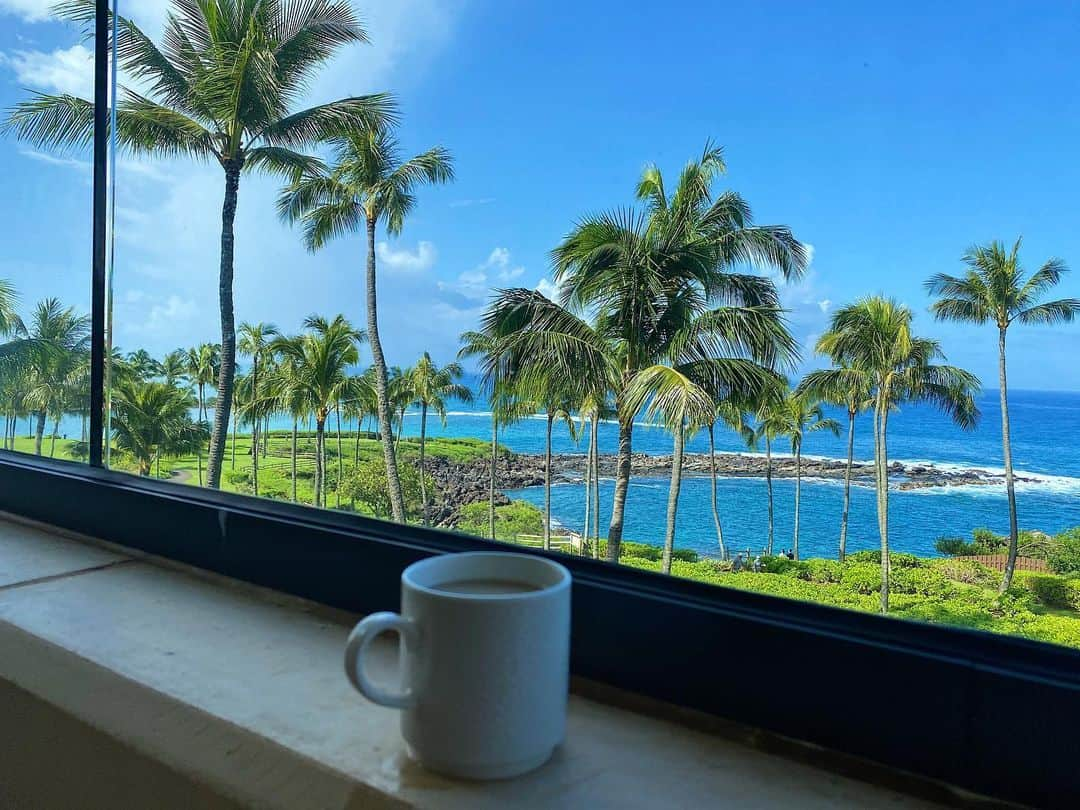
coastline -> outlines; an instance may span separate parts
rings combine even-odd
[[[488,500],[489,494],[490,460],[485,458],[464,462],[429,456],[427,468],[440,494],[432,521],[438,525],[451,525],[462,506]],[[925,462],[909,463],[894,461],[889,464],[889,474],[898,490],[915,490],[939,487],[999,486],[1004,484],[1004,475],[996,470],[980,468],[945,468]],[[510,503],[505,492],[543,485],[545,461],[543,454],[500,453],[496,467],[496,505]],[[717,477],[722,478],[763,478],[767,472],[765,456],[718,451],[715,457]],[[585,460],[584,454],[553,454],[552,459],[552,484],[576,483],[583,479]],[[636,453],[631,456],[632,476],[642,478],[662,478],[670,476],[673,457]],[[803,479],[827,479],[843,481],[847,463],[841,459],[803,458],[801,468]],[[684,477],[707,477],[710,473],[709,454],[692,453],[683,458]],[[772,474],[775,479],[790,479],[796,476],[795,459],[788,455],[772,457]],[[851,467],[852,485],[871,486],[874,473],[872,463],[857,460]],[[603,453],[599,460],[599,474],[603,479],[615,476],[617,456]],[[1038,479],[1017,475],[1017,483],[1035,483]]]

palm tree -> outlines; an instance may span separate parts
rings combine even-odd
[[[204,343],[187,351],[186,359],[187,363],[187,374],[197,391],[198,422],[208,422],[208,415],[206,393],[206,386],[214,383],[215,379],[220,379],[219,371],[221,359],[221,347],[216,344],[208,344]],[[203,485],[202,449],[197,447],[197,465],[199,486]]]
[[[791,451],[795,459],[795,485],[792,552],[795,560],[799,558],[801,483],[801,452],[805,434],[826,430],[832,432],[834,436],[839,436],[839,424],[833,419],[825,417],[823,408],[820,402],[803,393],[789,392],[775,413],[775,425],[779,434],[788,437],[791,443]]]
[[[0,335],[8,336],[15,332],[21,324],[17,311],[19,297],[12,282],[6,279],[0,279]]]
[[[627,393],[627,402],[636,411],[647,403],[646,417],[652,419],[658,418],[674,437],[674,448],[666,520],[666,528],[662,559],[662,570],[666,575],[671,573],[678,503],[680,493],[685,440],[688,433],[692,435],[703,426],[711,423],[715,415],[715,402],[708,392],[696,383],[682,370],[663,365],[654,365],[640,371],[635,377]]]
[[[350,376],[348,392],[342,404],[343,416],[349,420],[355,420],[357,426],[354,449],[354,465],[358,465],[362,425],[365,420],[377,416],[377,405],[375,391],[375,374],[373,367],[365,370],[364,374]]]
[[[166,355],[161,362],[161,376],[166,384],[173,385],[179,385],[185,381],[188,374],[187,354],[182,350],[176,350]]]
[[[406,218],[416,204],[415,188],[422,183],[445,183],[453,178],[452,160],[447,150],[437,146],[402,163],[396,138],[386,125],[351,128],[331,141],[334,154],[330,169],[308,170],[281,195],[277,208],[284,219],[303,222],[305,243],[311,251],[318,250],[335,237],[365,229],[367,241],[366,293],[368,334],[375,368],[379,424],[389,485],[393,520],[400,523],[405,521],[405,512],[392,435],[388,370],[378,328],[375,242],[377,225],[382,221],[390,235],[400,234]]]
[[[460,363],[453,362],[441,367],[433,362],[429,353],[425,352],[419,361],[411,370],[409,387],[415,404],[419,405],[421,410],[419,462],[423,525],[427,526],[429,522],[429,507],[425,476],[426,472],[426,421],[429,410],[435,411],[444,427],[446,423],[446,405],[448,399],[456,399],[465,403],[472,403],[473,396],[471,390],[458,381],[464,373]]]
[[[738,434],[748,447],[755,446],[755,433],[749,423],[746,410],[730,398],[715,403],[713,417],[708,424],[711,489],[711,505],[721,558],[726,559],[728,555],[724,539],[718,504],[717,475],[715,452],[715,428],[718,421]]]
[[[342,46],[368,40],[348,2],[291,0],[207,0],[197,3],[176,0],[166,20],[160,48],[128,18],[116,18],[118,66],[147,88],[148,95],[122,87],[116,111],[117,139],[122,148],[136,155],[181,156],[219,163],[224,175],[219,282],[222,351],[207,477],[208,486],[218,488],[232,405],[236,342],[233,299],[234,225],[241,174],[248,170],[290,175],[318,170],[319,161],[297,151],[333,137],[344,130],[382,124],[393,117],[393,103],[386,94],[346,98],[293,113],[289,110],[320,68]],[[6,127],[37,147],[86,149],[93,135],[93,102],[70,95],[36,94],[11,109]],[[68,0],[59,6],[59,16],[91,27],[96,17],[94,0]]]
[[[78,373],[85,356],[89,349],[90,318],[78,315],[74,307],[64,308],[57,298],[50,298],[39,303],[27,323],[20,328],[20,335],[35,347],[30,360],[28,385],[25,395],[25,403],[36,413],[35,442],[35,455],[42,455],[42,443],[48,416],[63,412],[74,376]]]
[[[496,540],[495,494],[497,486],[498,435],[500,426],[508,426],[535,413],[538,409],[535,402],[523,396],[514,383],[512,370],[507,365],[507,353],[503,341],[493,335],[491,331],[468,331],[459,336],[462,344],[459,354],[460,358],[473,357],[479,358],[482,370],[481,386],[488,399],[491,410],[491,421],[492,429],[490,447],[489,484],[489,538]]]
[[[561,385],[565,380],[551,378],[544,388],[543,393],[537,400],[543,407],[546,425],[545,436],[545,462],[544,485],[545,490],[543,544],[544,550],[550,550],[552,521],[551,506],[552,466],[552,440],[553,426],[556,420],[560,420],[567,426],[572,440],[577,442],[577,432],[573,417],[574,399],[569,386]]]
[[[114,411],[112,420],[113,440],[118,450],[131,456],[136,462],[138,475],[149,476],[154,464],[164,457],[177,457],[191,452],[208,440],[209,429],[206,423],[192,421],[189,411],[195,403],[190,392],[165,383],[123,380],[114,387],[112,406]]]
[[[912,312],[891,300],[876,296],[864,299],[835,311],[829,329],[821,339],[821,349],[829,355],[869,376],[874,422],[875,473],[878,524],[881,543],[881,612],[888,612],[890,564],[889,558],[887,426],[889,413],[905,402],[926,402],[935,406],[951,417],[962,429],[973,429],[980,415],[973,399],[979,387],[979,379],[967,371],[951,366],[933,364],[943,356],[938,341],[913,335],[911,330]]]
[[[605,389],[598,389],[584,396],[578,412],[583,423],[587,419],[589,423],[589,433],[586,456],[585,489],[585,513],[583,538],[590,546],[594,559],[599,559],[599,453],[598,436],[600,420],[614,417],[615,412],[606,399],[607,393]],[[590,539],[590,515],[592,523],[591,540]]]
[[[17,313],[18,295],[12,282],[0,278],[0,336],[14,338],[0,344],[0,397],[4,403],[5,413],[3,450],[15,449],[15,422],[24,406],[30,362],[35,348],[33,341],[25,337],[27,331]]]
[[[157,361],[143,348],[128,354],[126,360],[136,378],[143,381],[148,381],[154,378],[162,375],[163,370],[161,364]]]
[[[388,401],[391,412],[391,427],[396,426],[395,450],[402,437],[406,413],[414,398],[412,388],[412,367],[406,367],[394,366],[389,369],[388,386]]]
[[[752,442],[755,447],[762,440],[765,446],[766,458],[765,474],[767,491],[767,511],[768,519],[766,554],[771,557],[774,553],[775,517],[772,469],[772,442],[783,434],[784,423],[783,408],[785,391],[778,386],[763,391],[754,401],[754,414],[756,422],[753,432]]]
[[[870,405],[871,378],[867,371],[844,364],[842,359],[833,357],[837,368],[809,372],[798,385],[797,391],[810,397],[845,408],[848,420],[847,449],[844,483],[844,491],[838,554],[839,562],[845,561],[850,505],[850,489],[853,464],[855,421],[858,414]],[[825,353],[823,346],[828,346],[832,337],[818,340],[816,352]]]
[[[507,320],[496,332],[510,341],[513,353],[534,358],[536,369],[544,369],[569,349],[576,355],[574,367],[600,377],[611,376],[620,435],[612,516],[608,534],[608,558],[617,562],[620,553],[626,497],[629,485],[635,412],[627,404],[627,391],[636,374],[650,365],[720,357],[747,358],[769,367],[792,360],[797,347],[785,327],[775,285],[760,275],[732,272],[735,267],[746,263],[775,268],[786,278],[799,277],[808,262],[804,247],[783,226],[753,226],[748,204],[733,191],[711,196],[712,181],[725,169],[721,151],[708,145],[700,159],[685,166],[674,193],[668,196],[659,168],[647,168],[636,190],[645,211],[617,211],[584,218],[553,252],[555,282],[560,286],[561,314],[534,298],[532,306],[523,306],[527,291],[504,291],[485,317],[490,321]]]
[[[1011,250],[996,241],[984,246],[972,246],[962,258],[968,272],[962,277],[943,274],[934,275],[926,284],[930,294],[940,296],[931,308],[937,319],[978,324],[994,323],[998,332],[998,369],[1002,440],[1010,526],[1008,555],[1000,588],[1003,594],[1012,584],[1018,548],[1018,526],[1011,444],[1006,372],[1006,337],[1009,326],[1015,322],[1027,325],[1052,325],[1072,321],[1080,310],[1080,299],[1068,298],[1044,302],[1040,300],[1052,287],[1056,286],[1067,269],[1061,259],[1051,258],[1029,277],[1025,277],[1018,255],[1022,240],[1018,238]]]
[[[261,423],[272,413],[273,398],[266,393],[265,380],[260,379],[260,363],[268,359],[271,340],[280,334],[275,324],[261,322],[254,324],[243,322],[239,329],[239,339],[237,350],[241,355],[252,358],[252,365],[250,375],[251,403],[259,402],[258,419],[253,419],[252,447],[253,471],[256,496],[258,492],[258,453]]]
[[[298,466],[297,462],[298,448],[298,427],[301,420],[306,420],[311,415],[310,400],[308,396],[307,382],[302,370],[303,352],[288,354],[281,353],[281,342],[286,338],[279,337],[271,344],[270,351],[279,356],[279,362],[274,364],[268,384],[269,391],[275,397],[278,408],[288,413],[292,419],[291,446],[291,498],[293,502],[298,502]]]
[[[357,344],[364,338],[364,333],[353,328],[343,316],[337,315],[332,322],[318,316],[311,316],[303,322],[307,332],[297,337],[279,337],[273,341],[273,349],[282,359],[290,375],[294,375],[295,401],[303,402],[305,409],[314,415],[316,432],[315,506],[324,506],[325,468],[325,428],[327,419],[345,393],[348,379],[347,370],[359,360]]]

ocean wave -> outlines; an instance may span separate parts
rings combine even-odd
[[[1015,469],[1016,478],[1027,479],[1016,481],[1016,491],[1037,491],[1065,495],[1080,495],[1080,477],[1034,472],[1023,469]],[[890,463],[898,462],[906,467],[923,466],[948,474],[985,473],[996,478],[1004,478],[1004,469],[998,465],[924,458],[898,458],[890,458]],[[1004,492],[1004,484],[996,481],[992,483],[974,485],[956,484],[909,489],[903,491],[930,494],[946,492],[980,494],[996,498]],[[447,417],[491,419],[491,411],[471,411],[458,410],[446,412]],[[808,461],[841,463],[846,460],[841,457],[819,454],[803,454],[802,458]],[[759,451],[739,450],[719,450],[717,454],[760,458],[765,454]],[[794,454],[775,449],[772,454],[775,459],[792,459]],[[635,421],[635,427],[662,430],[662,428],[647,422]],[[837,479],[820,478],[816,479],[806,478],[803,480],[832,485]],[[530,421],[543,421],[547,418],[542,414],[536,414],[525,418]],[[861,465],[871,464],[873,459],[857,458],[854,463]],[[420,417],[419,411],[407,411],[406,417]],[[607,419],[600,421],[607,425],[617,425],[617,420]],[[760,476],[728,476],[732,478],[756,479]],[[666,455],[671,453],[658,452],[649,454]]]

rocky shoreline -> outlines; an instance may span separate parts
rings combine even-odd
[[[428,457],[428,471],[434,480],[439,493],[433,508],[433,523],[444,526],[453,526],[460,507],[476,502],[487,502],[489,486],[489,459],[475,459],[469,462],[456,462],[440,457]],[[1004,475],[983,469],[947,470],[927,464],[907,464],[892,462],[889,466],[889,474],[898,490],[913,490],[933,487],[1003,485]],[[499,457],[496,470],[496,504],[507,504],[510,500],[502,491],[542,485],[544,481],[544,456],[537,454],[504,454]],[[766,464],[765,456],[731,453],[716,453],[717,474],[721,477],[764,477]],[[585,459],[583,455],[558,454],[552,457],[552,483],[578,482],[583,479]],[[634,454],[631,461],[633,477],[665,477],[670,474],[672,456]],[[802,458],[802,474],[804,478],[843,480],[845,470],[843,460]],[[693,477],[709,476],[710,464],[708,454],[686,454],[683,464],[684,476]],[[795,460],[787,456],[773,456],[773,478],[794,478]],[[871,486],[873,481],[873,466],[867,462],[854,462],[851,480],[857,485]],[[600,474],[602,478],[615,477],[616,455],[601,455]],[[1018,483],[1033,480],[1017,476]]]

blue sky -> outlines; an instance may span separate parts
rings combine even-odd
[[[1080,11],[1074,3],[949,3],[920,14],[908,4],[679,2],[663,4],[403,0],[358,4],[374,45],[346,50],[312,85],[312,102],[378,89],[398,92],[404,117],[403,144],[411,153],[441,143],[456,155],[457,183],[421,192],[419,208],[397,240],[380,239],[382,328],[390,362],[409,364],[425,349],[444,362],[454,356],[460,331],[473,327],[491,286],[540,286],[548,274],[547,253],[582,214],[631,203],[636,177],[650,160],[672,175],[711,138],[725,147],[730,173],[721,182],[750,200],[759,223],[787,223],[814,251],[809,276],[781,290],[798,340],[810,346],[835,307],[867,293],[887,293],[914,308],[920,332],[940,338],[950,359],[996,384],[996,345],[991,330],[939,325],[929,317],[922,283],[932,272],[959,272],[961,254],[970,243],[1025,236],[1023,258],[1031,269],[1053,254],[1080,268],[1080,232],[1077,227],[1080,59],[1075,55]],[[122,160],[118,173],[116,320],[119,345],[156,352],[215,338],[217,251],[222,181],[217,166]],[[41,155],[10,139],[0,141],[0,171],[5,179],[0,276],[16,281],[26,304],[51,294],[86,309],[88,302],[89,173],[84,155]],[[274,216],[275,180],[248,176],[241,187],[237,240],[237,313],[239,319],[272,321],[290,331],[310,312],[343,313],[362,324],[362,241],[349,238],[312,257]],[[48,0],[0,0],[0,105],[8,107],[29,87],[85,93],[91,67],[77,31],[47,19]],[[1080,390],[1079,326],[1054,329],[1017,329],[1011,335],[1011,382],[1025,388]],[[121,9],[156,35],[167,0],[133,0]],[[1073,273],[1058,292],[1080,298],[1080,275]]]

